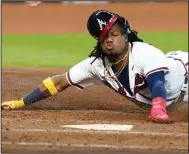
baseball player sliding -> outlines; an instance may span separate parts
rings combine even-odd
[[[92,13],[88,20],[87,27],[90,34],[97,40],[97,44],[95,48],[87,58],[74,66],[65,73],[50,77],[46,79],[35,89],[30,93],[18,100],[3,102],[2,105],[2,109],[15,109],[32,104],[53,95],[55,95],[72,85],[81,89],[95,84],[94,80],[98,80],[110,87],[120,94],[139,102],[151,105],[151,109],[149,118],[153,121],[167,123],[171,121],[166,111],[166,106],[170,106],[173,102],[184,101],[188,101],[188,89],[187,85],[188,67],[188,53],[180,51],[172,51],[165,55],[162,51],[151,45],[144,43],[142,39],[138,38],[137,32],[131,29],[127,20],[121,16],[105,10],[99,10]]]

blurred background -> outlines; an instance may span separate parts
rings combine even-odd
[[[63,67],[68,68],[72,66],[87,57],[93,49],[97,42],[87,33],[87,20],[91,13],[98,9],[105,9],[118,14],[126,18],[129,22],[132,29],[138,31],[139,36],[144,39],[145,42],[152,44],[166,53],[166,52],[174,50],[180,50],[188,52],[188,1],[173,1],[169,0],[165,2],[152,0],[146,1],[124,1],[120,2],[112,1],[69,1],[49,2],[33,1],[13,2],[4,0],[2,3],[2,67],[9,67],[21,66],[28,67]]]

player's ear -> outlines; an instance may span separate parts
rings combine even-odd
[[[125,42],[128,42],[128,35],[126,34],[124,34]]]

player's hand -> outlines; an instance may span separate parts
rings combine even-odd
[[[24,106],[24,103],[22,99],[20,100],[16,100],[4,102],[1,104],[1,109],[7,110],[16,109],[20,108]]]

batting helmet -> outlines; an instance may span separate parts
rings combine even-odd
[[[93,12],[89,18],[87,24],[87,28],[89,32],[94,38],[100,42],[104,40],[106,37],[110,29],[113,25],[114,23],[119,22],[123,27],[124,32],[125,34],[129,34],[131,31],[130,26],[127,20],[121,16],[119,15],[106,10],[98,10],[94,12]]]

